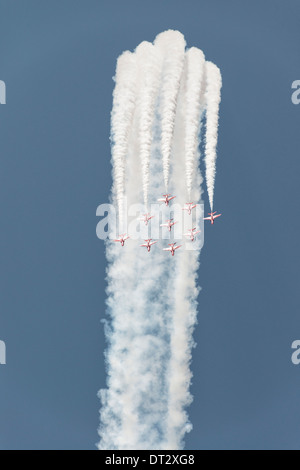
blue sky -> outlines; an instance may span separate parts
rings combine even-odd
[[[0,337],[7,345],[7,366],[0,366],[0,449],[96,449],[99,404],[96,394],[105,384],[103,324],[99,321],[105,316],[105,260],[103,243],[96,238],[96,207],[107,200],[111,184],[109,131],[114,69],[117,56],[125,49],[134,49],[141,40],[153,40],[157,33],[169,28],[178,29],[185,35],[188,45],[200,47],[222,69],[223,81],[215,206],[224,215],[213,228],[207,225],[199,275],[202,290],[199,300],[199,319],[195,337],[197,346],[193,353],[193,403],[190,408],[194,429],[186,438],[186,449],[298,449],[300,439],[300,409],[299,404],[300,368],[291,363],[291,343],[300,338],[299,247],[300,225],[297,212],[299,196],[299,131],[300,107],[291,103],[292,81],[299,80],[300,6],[298,0],[251,0],[168,0],[162,1],[30,0],[0,1],[0,77],[7,85],[7,104],[0,107],[0,198],[2,229],[0,233],[1,253]]]

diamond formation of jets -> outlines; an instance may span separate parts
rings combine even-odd
[[[170,233],[172,228],[172,227],[179,222],[175,221],[172,221],[175,219],[170,219],[166,221],[166,223],[159,225],[162,227],[167,227],[169,231]]]
[[[168,206],[170,201],[174,199],[177,196],[173,196],[170,194],[165,194],[164,193],[163,198],[159,198],[158,201],[159,202],[163,202]]]
[[[196,239],[196,235],[202,231],[200,230],[196,231],[196,228],[191,228],[193,229],[189,229],[188,232],[184,234],[187,238],[189,238],[192,242]]]
[[[163,251],[167,251],[171,252],[172,256],[174,256],[175,252],[175,250],[179,249],[182,245],[175,246],[176,244],[176,242],[169,244],[169,247],[167,248],[163,248]]]
[[[188,238],[193,242],[196,238],[196,235],[202,231],[200,230],[196,230],[196,226],[195,228],[189,229],[187,233],[183,235]],[[183,245],[177,245],[175,241],[174,243],[169,244],[168,248],[163,248],[164,251],[169,251],[174,257],[175,251]],[[170,201],[176,197],[169,194],[164,194],[162,198],[158,199],[158,202],[163,202],[168,206]],[[173,219],[168,219],[166,223],[159,225],[162,227],[167,227],[170,233],[172,228],[178,222]],[[151,239],[146,239],[144,244],[139,245],[146,248],[149,253],[152,246],[158,242]],[[204,220],[208,220],[213,225],[216,218],[220,217],[223,214],[217,214],[217,212],[208,213],[210,217],[205,217]],[[150,220],[156,216],[152,215],[149,213],[143,215],[138,219],[144,222],[147,227]],[[190,216],[192,211],[196,206],[193,202],[185,203],[185,207],[181,210],[186,210]],[[123,234],[113,241],[121,243],[122,248],[124,245],[126,240],[130,238],[127,234]]]
[[[156,216],[153,215],[153,216],[149,213],[146,214],[144,214],[138,219],[143,222],[144,222],[147,227],[149,222],[149,221]]]
[[[151,246],[157,243],[157,241],[152,241],[152,239],[149,239],[145,240],[146,243],[140,245],[140,247],[146,247],[148,252],[150,252],[151,248]]]
[[[213,225],[216,218],[220,217],[223,214],[217,214],[217,212],[212,212],[207,214],[209,214],[209,217],[204,218],[204,220],[208,220],[211,221],[211,225]],[[215,215],[216,214],[218,215]]]

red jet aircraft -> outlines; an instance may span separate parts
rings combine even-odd
[[[148,239],[144,241],[147,243],[140,245],[142,247],[146,247],[149,253],[151,249],[151,246],[157,243],[157,241],[152,241],[152,239]]]
[[[159,225],[162,227],[167,227],[169,231],[170,233],[171,231],[172,226],[173,226],[177,223],[178,223],[177,221],[173,222],[173,219],[170,219],[166,221],[166,223]]]
[[[196,237],[195,237],[199,232],[200,234],[201,230],[196,231],[196,228],[193,228],[188,230],[188,233],[184,234],[188,239],[189,237],[192,242],[194,241]]]
[[[173,257],[175,253],[175,250],[179,249],[182,245],[174,246],[176,245],[176,241],[175,243],[169,244],[169,248],[165,248],[162,250],[166,251],[170,251],[172,255]]]
[[[214,213],[208,213],[210,217],[203,218],[205,219],[203,220],[207,220],[211,221],[212,226],[214,224],[214,220],[222,215],[223,214],[217,214],[217,212],[212,212]],[[215,215],[216,214],[218,215]]]
[[[144,222],[147,227],[149,220],[150,220],[155,217],[148,213],[146,214],[144,214],[141,218],[140,216],[139,220]]]
[[[177,196],[171,196],[171,194],[165,194],[164,193],[163,198],[158,199],[158,202],[163,202],[168,206],[170,201],[176,197]]]
[[[116,242],[120,242],[122,247],[123,247],[126,240],[130,238],[127,234],[125,234],[121,235],[118,239],[113,240]]]
[[[181,210],[185,210],[189,212],[188,213],[190,216],[192,212],[192,209],[196,208],[196,203],[195,205],[192,201],[191,203],[186,203],[185,205],[187,206],[185,207]]]

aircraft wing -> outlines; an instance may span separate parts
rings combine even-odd
[[[175,246],[174,249],[175,250],[181,247],[183,245],[177,245],[179,246]]]
[[[164,227],[169,227],[169,224],[162,224],[159,226]]]
[[[165,202],[165,199],[160,198],[156,200],[159,202]]]
[[[177,196],[173,196],[171,197],[168,198],[169,201],[175,198]]]
[[[211,220],[211,217],[207,217],[205,218],[203,219],[205,220]]]
[[[140,247],[147,247],[149,245],[145,244],[141,244]]]
[[[150,247],[151,246],[157,243],[157,241],[154,241],[150,243]],[[146,246],[146,245],[145,244],[145,246]]]
[[[214,218],[217,218],[221,216],[223,214],[217,214],[219,215],[215,215]]]
[[[172,251],[172,248],[163,248],[164,251]]]
[[[115,239],[114,242],[120,242],[122,240],[120,239]]]

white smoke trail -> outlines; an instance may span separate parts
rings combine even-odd
[[[160,285],[168,286],[166,267],[166,258],[162,257],[161,249],[153,250],[149,254],[132,241],[127,243],[126,248],[107,244],[107,256],[109,261],[108,278],[108,302],[111,319],[111,326],[107,333],[110,344],[106,359],[108,370],[108,389],[100,393],[103,406],[101,412],[100,442],[99,449],[161,449],[165,447],[162,423],[166,417],[167,399],[165,377],[169,343],[166,322],[166,312],[168,312],[168,297]],[[129,203],[136,201],[137,193],[136,175],[140,165],[140,161],[137,150],[138,146],[137,132],[138,124],[138,116],[136,115],[129,144],[128,162],[131,178],[127,181],[126,193]],[[151,190],[156,190],[162,169],[159,163],[160,155],[155,151],[152,160],[152,173],[155,184]]]
[[[149,170],[152,139],[152,135],[156,102],[161,75],[161,56],[157,47],[148,42],[143,42],[136,48],[136,52],[138,63],[138,71],[139,75],[138,90],[139,88],[137,111],[139,118],[138,132],[139,138],[139,148],[142,170],[142,176],[143,190],[145,210],[147,211],[148,203],[149,181]]]
[[[161,288],[165,260],[158,249],[152,251],[150,255],[140,247],[138,242],[128,241],[124,249],[108,242],[106,250],[109,263],[108,274],[108,304],[111,320],[110,328],[105,332],[110,344],[106,357],[108,371],[108,389],[100,392],[102,403],[99,449],[151,449],[164,448],[162,426],[161,422],[166,414],[165,365],[168,348],[165,314],[167,310],[166,297]],[[139,154],[139,113],[135,112],[128,141],[126,195],[129,206],[139,200],[139,185],[141,169]],[[162,168],[159,163],[160,154],[155,151],[151,163],[151,172],[152,176],[151,193],[161,189],[159,184]]]
[[[176,271],[177,275],[173,287],[174,302],[173,325],[170,348],[171,350],[171,357],[169,365],[169,375],[168,379],[169,389],[168,412],[166,435],[167,449],[179,449],[183,447],[183,441],[185,434],[192,429],[186,409],[193,399],[189,390],[192,376],[190,365],[192,355],[191,351],[194,344],[193,339],[193,333],[197,318],[197,297],[199,293],[199,288],[196,283],[197,276],[197,272],[199,265],[199,252],[195,251],[184,252],[178,253],[176,260]]]
[[[219,119],[219,107],[221,99],[222,78],[219,68],[214,64],[210,62],[206,62],[206,91],[205,95],[206,103],[206,147],[205,152],[206,174],[206,181],[211,211],[213,211],[213,204],[216,167],[218,133]]]
[[[185,125],[185,145],[184,149],[186,166],[186,179],[188,198],[190,201],[193,179],[196,169],[196,160],[197,148],[199,144],[199,139],[200,125],[202,117],[204,104],[201,102],[201,98],[203,89],[203,82],[205,66],[205,57],[202,51],[194,47],[187,51],[185,62],[186,87],[185,96],[185,112],[183,117]]]
[[[124,202],[125,180],[125,160],[128,150],[128,140],[135,106],[136,98],[137,72],[136,55],[128,51],[126,51],[118,58],[115,77],[116,83],[113,94],[113,108],[111,116],[111,128],[112,154],[114,185],[114,191],[116,194],[119,216],[119,224],[122,232],[124,221]]]
[[[184,63],[185,45],[185,40],[183,35],[177,31],[170,30],[158,35],[155,40],[154,45],[160,49],[164,57],[161,105],[161,148],[163,163],[163,171],[165,187],[166,192],[168,192],[169,176],[170,160],[171,154],[176,110],[177,100]]]
[[[117,253],[112,253],[112,264],[109,273],[109,285],[110,307],[112,319],[111,331],[109,332],[110,348],[106,358],[109,369],[108,390],[102,392],[101,396],[103,401],[101,438],[100,449],[154,449],[163,444],[163,437],[161,427],[161,421],[165,414],[166,405],[165,400],[164,368],[167,343],[164,337],[165,326],[162,311],[165,307],[160,296],[154,298],[161,275],[161,261],[155,257],[158,262],[156,267],[147,252],[142,252],[140,257],[136,255],[136,245],[123,254]]]
[[[170,322],[171,333],[170,338],[170,358],[168,366],[168,411],[165,430],[168,449],[178,449],[183,448],[184,435],[192,429],[186,410],[192,399],[189,389],[192,376],[190,368],[191,352],[193,345],[193,332],[197,319],[197,299],[200,289],[197,283],[197,273],[199,266],[200,247],[196,240],[192,245],[195,250],[187,251],[179,249],[174,262],[174,276],[172,280],[172,294],[173,298],[172,311]],[[172,183],[180,200],[185,202],[186,183],[183,177],[186,163],[183,157],[186,147],[186,134],[190,130],[186,128],[191,118],[187,110],[187,89],[191,81],[189,63],[186,59],[184,73],[179,96],[173,145],[174,151],[174,164],[172,170]],[[203,181],[200,171],[199,128],[203,112],[203,108],[198,117],[197,130],[193,144],[194,151],[193,160],[193,179],[192,196],[194,201],[200,203],[202,192],[201,186]],[[194,226],[203,231],[203,219],[200,213],[196,213],[198,217],[195,221],[195,213],[190,216],[185,214],[188,225],[186,228],[191,228],[194,222]]]

